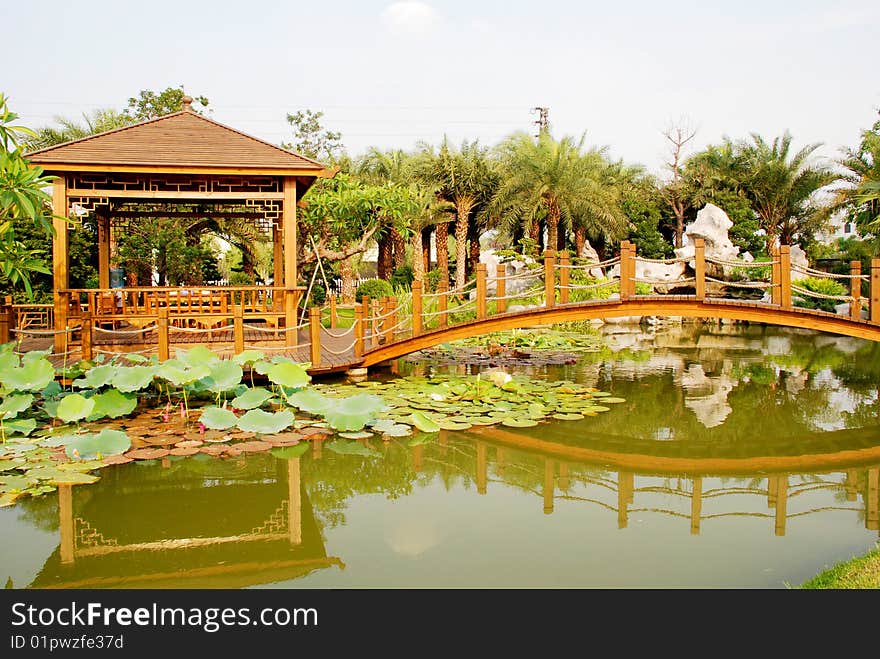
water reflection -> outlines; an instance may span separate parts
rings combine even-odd
[[[614,393],[628,401],[597,417],[524,429],[485,427],[390,442],[369,440],[378,457],[343,455],[317,440],[300,459],[279,461],[266,453],[225,460],[196,456],[108,468],[95,485],[62,489],[56,497],[29,498],[0,514],[6,540],[0,548],[0,560],[16,586],[74,588],[94,587],[405,586],[779,586],[802,581],[829,564],[867,550],[878,540],[880,437],[877,408],[880,367],[876,345],[796,332],[721,327],[710,331],[650,334],[616,333],[620,348],[586,356],[575,365],[535,370],[532,375],[583,382]]]

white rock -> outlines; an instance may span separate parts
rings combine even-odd
[[[693,242],[695,238],[703,238],[705,243],[705,253],[707,257],[728,260],[736,260],[740,249],[731,242],[728,233],[733,224],[725,212],[714,204],[708,203],[697,214],[696,220],[687,226],[685,232],[687,244],[680,248],[675,249],[676,257],[692,259],[689,264],[693,268],[694,247]]]
[[[584,259],[591,263],[599,263],[600,261],[598,254],[587,239],[586,241],[585,239],[583,247],[578,255],[579,258]],[[589,272],[593,278],[600,279],[604,277],[604,274],[601,268],[592,268]]]

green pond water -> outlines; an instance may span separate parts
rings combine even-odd
[[[463,432],[441,431],[433,441],[411,447],[405,438],[387,443],[371,441],[379,457],[337,454],[316,443],[300,458],[283,461],[263,452],[222,460],[202,455],[106,467],[95,485],[68,487],[0,510],[0,576],[15,588],[170,587],[664,587],[783,587],[799,584],[825,567],[868,551],[878,542],[880,344],[804,331],[742,326],[665,328],[652,331],[610,325],[603,330],[611,350],[583,356],[573,365],[518,369],[536,378],[575,380],[627,399],[596,417],[520,429],[492,427]],[[399,363],[400,373],[442,370],[426,363]],[[456,372],[477,372],[475,367],[457,366]]]

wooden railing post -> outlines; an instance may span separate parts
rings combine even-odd
[[[792,304],[791,275],[790,245],[781,245],[779,249],[780,287],[780,303],[783,309],[792,309]]]
[[[354,310],[354,335],[355,339],[354,348],[354,357],[362,357],[364,353],[364,320],[365,322],[363,305],[357,305]]]
[[[312,367],[319,367],[321,363],[321,312],[319,307],[309,307],[309,324],[310,346],[310,360]]]
[[[10,342],[11,338],[11,329],[14,328],[13,308],[7,300],[0,308],[0,344],[4,344]]]
[[[629,241],[621,241],[620,246],[620,263],[619,267],[620,275],[620,297],[621,301],[628,299],[631,295],[631,285],[634,291],[634,285],[633,278],[635,274],[634,252],[630,251],[630,245]]]
[[[874,258],[871,262],[870,285],[870,308],[869,315],[871,323],[880,323],[880,259]]]
[[[476,266],[476,316],[477,320],[485,320],[487,315],[487,268],[485,263],[478,263]]]
[[[336,329],[338,324],[337,311],[337,300],[336,295],[331,294],[329,300],[330,322],[330,329]]]
[[[158,352],[159,360],[162,361],[169,359],[169,312],[167,308],[160,308],[158,311],[157,331],[158,337]]]
[[[559,288],[560,304],[568,304],[570,295],[569,285],[570,277],[570,258],[567,251],[563,251],[558,254],[559,276]]]
[[[388,313],[389,315],[387,319],[386,332],[386,343],[395,341],[396,330],[395,327],[398,323],[398,318],[396,310],[398,302],[397,297],[390,296],[388,299]]]
[[[779,260],[779,251],[777,247],[771,246],[769,250],[769,255],[771,259],[771,303],[777,305],[781,305],[781,270]]]
[[[234,305],[233,310],[234,311],[233,322],[234,354],[241,354],[244,350],[244,310],[242,305]]]
[[[375,299],[370,300],[370,314],[371,322],[370,320],[371,334],[371,345],[374,347],[379,344],[379,322],[378,317],[381,313],[379,300]]]
[[[496,313],[505,313],[507,305],[506,294],[506,266],[502,264],[497,265],[496,280]]]
[[[54,311],[55,315],[54,320],[54,328],[57,333],[54,336],[54,351],[59,354],[67,351],[68,341],[69,337],[67,333],[68,315],[70,304],[70,296],[68,292],[56,292],[55,297]]]
[[[861,262],[857,260],[851,261],[850,274],[851,291],[850,318],[857,320],[861,319]]]
[[[298,329],[296,329],[298,325],[298,296],[295,291],[287,290],[285,293],[285,330],[284,334],[285,338],[285,345],[290,346],[296,346],[298,342]]]
[[[556,263],[555,252],[551,250],[546,250],[544,254],[545,282],[545,305],[547,308],[555,306],[555,296],[556,292],[555,281],[555,265]]]
[[[439,308],[438,323],[438,328],[444,328],[448,326],[448,316],[447,312],[448,306],[448,295],[449,285],[445,278],[442,277],[438,285],[438,304]]]
[[[81,348],[82,358],[89,361],[93,358],[92,335],[92,317],[91,312],[87,311],[82,314],[81,337]]]
[[[705,298],[705,275],[706,271],[705,252],[705,242],[703,238],[694,238],[695,258],[695,296],[698,301],[703,301]]]
[[[419,336],[422,332],[422,305],[423,283],[421,280],[414,280],[411,285],[412,299],[412,336]]]

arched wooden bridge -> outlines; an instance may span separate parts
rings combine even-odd
[[[39,337],[52,342],[59,359],[92,358],[96,353],[137,352],[167,358],[173,348],[203,344],[232,355],[253,348],[311,363],[312,374],[368,367],[447,342],[503,330],[574,321],[639,316],[682,317],[742,321],[808,329],[880,342],[880,259],[873,259],[869,274],[860,272],[860,262],[852,262],[849,274],[832,274],[791,263],[789,246],[777,248],[766,263],[707,258],[702,240],[696,239],[693,256],[658,261],[637,257],[635,245],[623,241],[619,256],[600,263],[572,262],[566,253],[545,252],[543,263],[519,264],[517,269],[501,264],[490,277],[485,264],[478,264],[475,279],[453,290],[442,280],[435,292],[424,292],[422,282],[413,282],[411,296],[362,301],[345,307],[332,298],[325,308],[312,307],[298,316],[289,314],[290,301],[273,288],[227,287],[180,289],[117,289],[117,304],[107,309],[98,304],[99,293],[92,289],[61,291],[72,303],[62,328],[57,317],[44,328],[26,326],[27,310],[7,308],[0,313],[0,343],[13,338]],[[846,295],[819,294],[801,285],[803,278],[833,279],[845,285]],[[832,305],[849,305],[846,314],[804,308],[798,301],[810,299]],[[675,278],[650,276],[654,265],[675,268]]]

